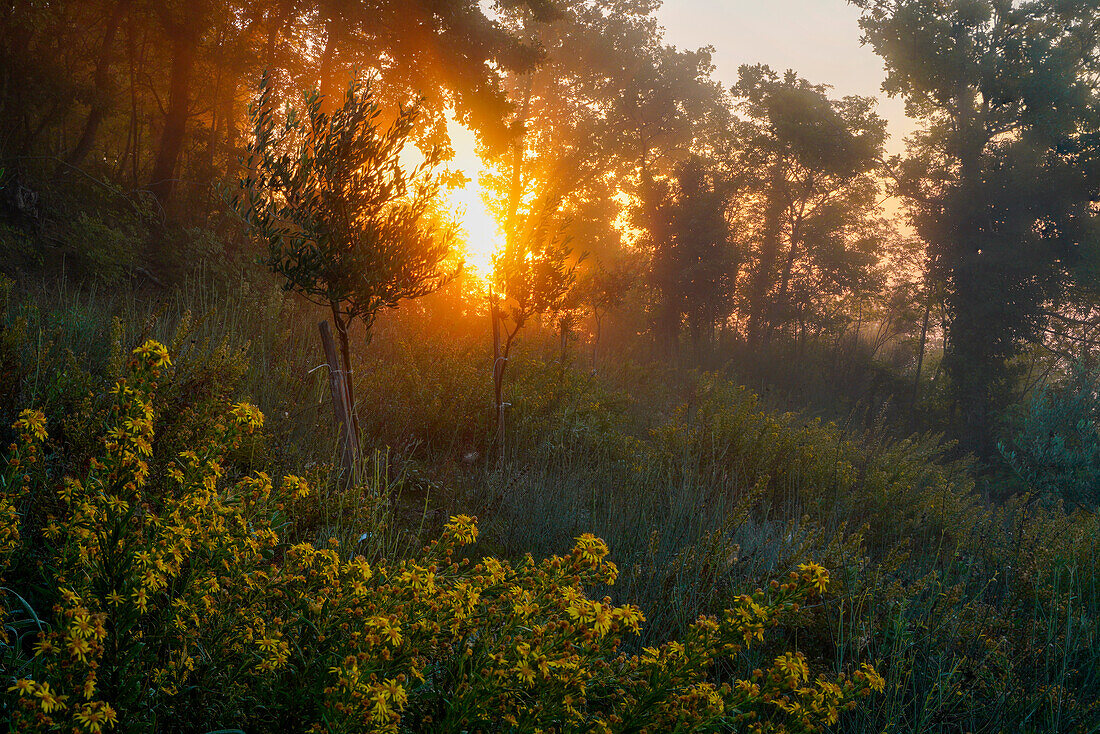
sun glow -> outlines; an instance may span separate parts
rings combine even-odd
[[[481,189],[475,181],[471,181],[463,188],[457,188],[451,191],[448,197],[464,233],[464,250],[466,268],[483,280],[491,275],[493,264],[492,260],[500,237],[499,227],[485,205],[481,195]]]
[[[501,240],[500,227],[486,206],[478,179],[482,166],[476,150],[476,142],[472,131],[451,119],[448,129],[456,156],[450,163],[451,168],[462,173],[469,179],[465,187],[452,189],[448,195],[448,200],[464,234],[464,254],[467,269],[483,281],[491,275],[493,265],[492,260]]]

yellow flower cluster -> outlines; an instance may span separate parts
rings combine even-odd
[[[98,732],[115,729],[121,719],[136,730],[152,730],[170,721],[177,729],[209,725],[220,712],[232,712],[231,724],[253,717],[276,730],[304,730],[327,734],[421,729],[476,731],[508,726],[529,732],[713,730],[721,724],[751,731],[815,731],[836,721],[840,711],[862,693],[882,688],[882,680],[870,667],[834,680],[812,679],[805,659],[785,652],[767,669],[742,679],[712,679],[718,664],[761,640],[783,615],[828,588],[828,572],[807,563],[783,583],[739,600],[719,618],[702,617],[681,638],[630,656],[621,652],[622,638],[639,633],[646,617],[638,607],[591,596],[588,589],[614,585],[618,572],[602,539],[582,534],[567,555],[513,563],[490,557],[474,562],[463,557],[479,533],[473,517],[451,517],[440,539],[412,558],[374,562],[310,544],[282,545],[273,525],[284,500],[307,497],[309,485],[296,475],[276,484],[262,471],[231,480],[224,457],[243,437],[262,427],[264,418],[252,405],[233,405],[214,426],[212,442],[181,453],[165,469],[166,477],[149,477],[153,426],[152,391],[160,370],[171,364],[165,349],[149,341],[134,352],[129,375],[115,386],[116,402],[102,457],[91,462],[87,475],[58,483],[58,512],[43,527],[42,586],[53,586],[56,604],[5,704],[13,730]],[[43,439],[44,416],[25,414],[0,501],[15,509],[23,491],[26,459]],[[18,516],[0,506],[0,540],[19,549]],[[170,499],[154,496],[151,486],[170,493]]]
[[[476,526],[474,518],[467,515],[459,515],[452,518],[445,526],[445,532],[451,536],[456,544],[461,545],[466,545],[474,543],[478,536],[478,530]]]
[[[38,442],[43,442],[47,438],[46,425],[46,416],[41,410],[23,409],[20,413],[13,427],[25,442],[31,440]]]

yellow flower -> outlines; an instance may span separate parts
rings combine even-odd
[[[452,516],[450,520],[445,526],[445,531],[460,545],[469,545],[476,541],[479,532],[475,523],[475,519],[467,515]]]
[[[385,698],[398,706],[402,706],[407,702],[408,697],[402,685],[396,679],[386,679],[380,689]]]
[[[35,644],[34,651],[35,656],[48,655],[56,652],[56,648],[53,642],[48,639],[41,639]]]
[[[374,722],[379,724],[384,723],[388,720],[391,712],[391,708],[383,695],[380,695],[374,699],[374,705],[372,711],[372,718]]]
[[[612,622],[612,613],[607,607],[598,602],[593,602],[593,629],[601,636],[605,635],[610,631]]]
[[[87,614],[82,614],[74,617],[70,629],[78,636],[85,639],[91,638],[94,632],[94,627],[90,618]]]
[[[17,420],[13,425],[14,428],[25,436],[39,441],[43,441],[47,438],[46,425],[46,416],[42,411],[33,409],[25,409],[20,412]]]
[[[829,574],[827,570],[816,563],[810,562],[811,563],[800,564],[798,568],[803,574],[806,580],[810,582],[814,589],[820,593],[825,593],[829,582]]]
[[[35,692],[36,686],[35,681],[28,679],[17,679],[13,685],[8,688],[8,692],[18,692],[19,696],[27,696],[31,695]]]
[[[777,671],[787,678],[792,680],[797,684],[808,680],[809,673],[805,660],[801,653],[785,653],[775,659],[775,666]]]
[[[310,494],[310,488],[306,481],[300,477],[295,475],[288,475],[284,477],[284,491],[290,494],[293,499],[302,499],[306,497]]]
[[[48,683],[40,683],[36,685],[34,696],[39,699],[39,704],[44,713],[48,714],[64,708],[64,702],[68,696],[59,696],[50,690]]]
[[[379,630],[383,639],[386,639],[392,646],[396,647],[400,645],[402,641],[402,637],[400,625],[387,617],[376,616],[369,619],[367,623],[369,627]]]
[[[885,684],[884,678],[876,671],[874,667],[865,663],[861,665],[861,670],[866,676],[868,684],[872,691],[879,693],[883,692]]]
[[[251,404],[242,402],[233,406],[230,413],[240,426],[244,428],[250,433],[255,429],[262,428],[264,421],[264,417],[261,411]]]
[[[144,613],[148,611],[148,601],[147,590],[144,588],[139,588],[131,594],[138,609]]]
[[[402,636],[399,628],[395,626],[384,629],[384,635],[390,643],[395,647],[400,645],[402,641]]]
[[[72,636],[68,638],[67,647],[72,657],[77,659],[81,662],[87,662],[87,657],[91,650],[91,645],[88,640],[77,636]]]
[[[613,615],[619,620],[629,629],[636,633],[639,631],[641,623],[646,620],[640,608],[633,605],[625,605],[614,610]]]
[[[535,671],[534,669],[527,660],[523,660],[513,668],[514,671],[520,679],[530,685],[534,683],[535,675]]]
[[[171,362],[167,348],[162,344],[154,340],[150,339],[140,346],[134,349],[132,354],[142,360],[148,367],[156,369],[166,366],[170,366]]]
[[[92,702],[82,705],[74,717],[86,731],[96,734],[104,729],[104,725],[109,728],[117,724],[117,715],[111,706],[105,702]]]
[[[582,560],[589,564],[596,565],[607,555],[609,551],[605,542],[590,533],[586,533],[576,539],[576,543],[574,547],[574,553]]]

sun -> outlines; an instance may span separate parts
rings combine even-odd
[[[499,225],[486,206],[481,188],[478,180],[482,165],[476,149],[476,141],[474,135],[469,129],[452,119],[447,126],[456,157],[450,162],[450,167],[464,174],[469,179],[465,187],[452,189],[447,197],[454,214],[464,232],[465,246],[464,251],[467,268],[482,280],[487,280],[492,272],[492,260],[502,238]]]
[[[464,188],[453,189],[449,194],[448,199],[464,233],[464,250],[466,267],[484,281],[490,277],[493,267],[493,257],[500,239],[500,231],[497,223],[486,207],[481,194],[481,187],[471,180]]]

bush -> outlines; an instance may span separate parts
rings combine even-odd
[[[1041,388],[1007,417],[1008,440],[998,445],[1001,455],[1030,490],[1046,497],[1063,500],[1071,505],[1095,507],[1100,501],[1100,371],[1077,364],[1063,380]]]
[[[739,600],[720,618],[702,617],[678,640],[628,656],[617,652],[623,636],[637,633],[644,618],[638,607],[589,598],[585,587],[613,583],[617,574],[602,540],[583,534],[568,556],[510,563],[490,558],[471,564],[463,549],[479,535],[471,517],[452,517],[442,537],[413,558],[372,563],[308,544],[285,547],[278,530],[311,493],[306,481],[290,475],[276,486],[264,472],[231,477],[224,466],[226,453],[261,426],[264,418],[254,407],[239,403],[214,416],[198,443],[164,467],[163,482],[151,476],[155,390],[170,361],[166,348],[151,340],[133,352],[126,375],[116,383],[102,450],[81,478],[53,479],[44,469],[45,414],[33,409],[21,412],[0,488],[0,557],[4,592],[2,658],[7,676],[0,720],[16,731],[193,731],[243,725],[254,731],[696,731],[701,730],[818,731],[884,682],[869,666],[832,680],[811,677],[803,656],[784,652],[769,667],[742,678],[715,674],[779,620],[828,588],[829,574],[817,564],[804,564],[783,583]]]

